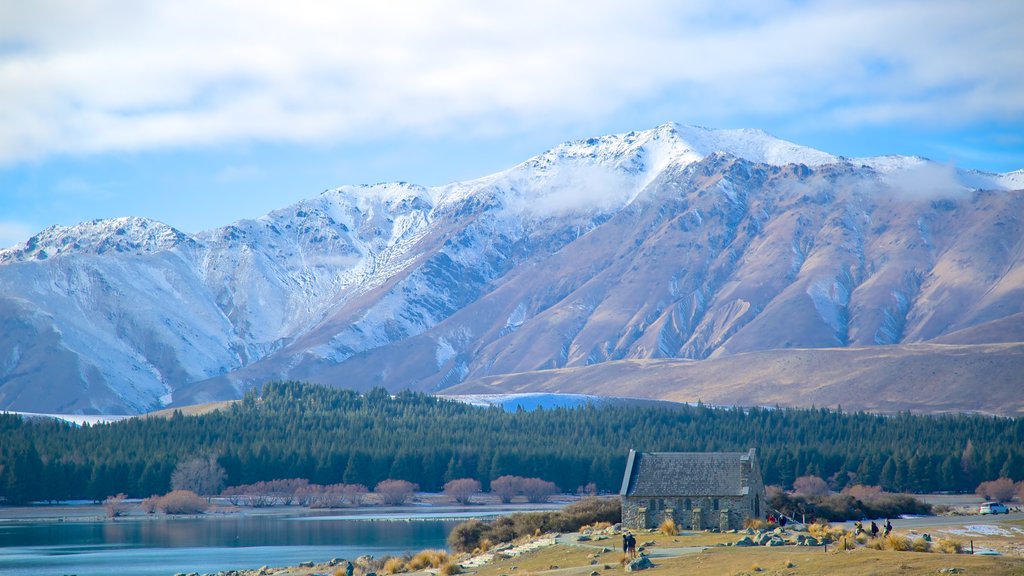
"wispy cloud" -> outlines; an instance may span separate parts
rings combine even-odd
[[[898,122],[945,123],[1024,118],[1024,44],[1018,40],[1024,2],[964,3],[956,0],[835,2],[821,1],[716,2],[592,2],[585,6],[529,0],[512,3],[479,3],[459,0],[384,3],[207,1],[197,2],[37,1],[0,4],[0,161],[7,164],[59,153],[82,153],[209,145],[246,140],[303,142],[357,140],[369,134],[444,134],[465,130],[501,134],[557,122],[582,122],[643,104],[697,112],[703,117],[793,116],[794,121],[855,125]]]

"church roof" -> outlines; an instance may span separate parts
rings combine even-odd
[[[620,495],[625,496],[657,497],[720,496],[741,496],[749,493],[750,486],[743,472],[743,465],[755,458],[755,450],[747,452],[661,452],[640,453],[630,450]]]

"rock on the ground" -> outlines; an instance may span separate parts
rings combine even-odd
[[[628,572],[643,570],[651,568],[655,566],[647,556],[641,556],[626,563],[625,570]]]
[[[750,546],[754,546],[755,542],[747,535],[736,542],[734,546],[741,546],[745,547]]]

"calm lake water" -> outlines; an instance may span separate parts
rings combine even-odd
[[[0,574],[5,576],[52,575],[172,575],[182,572],[212,573],[224,570],[289,565],[311,560],[321,562],[337,557],[349,559],[365,554],[377,556],[444,547],[447,534],[459,520],[415,519],[410,521],[357,519],[345,516],[331,517],[244,516],[243,515],[194,519],[120,519],[115,521],[0,523]]]

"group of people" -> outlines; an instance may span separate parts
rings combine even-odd
[[[770,524],[776,524],[780,527],[786,527],[787,519],[784,515],[780,514],[776,516],[770,513],[766,515],[766,521]]]
[[[631,558],[637,558],[636,543],[636,538],[631,532],[627,532],[622,536],[623,540],[623,553],[627,555]]]
[[[878,537],[880,529],[876,522],[872,521],[870,525],[870,534],[872,538]],[[855,535],[858,535],[867,533],[861,521],[857,521],[855,524]],[[883,536],[889,536],[893,528],[893,527],[889,519],[886,519]]]

